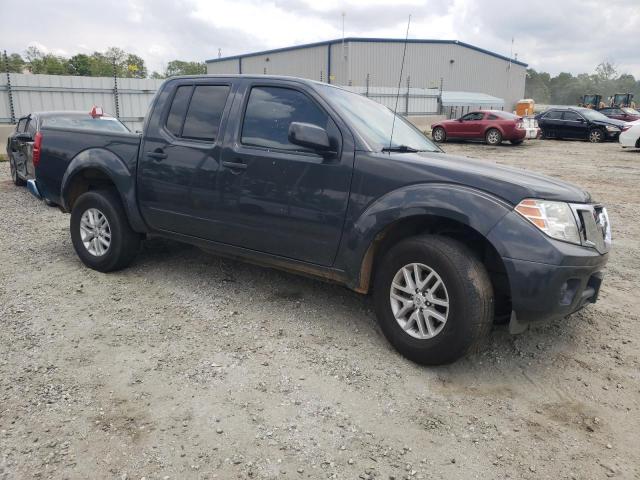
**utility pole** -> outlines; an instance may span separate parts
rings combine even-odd
[[[11,81],[9,69],[9,65],[8,58],[6,50],[4,50],[3,54],[4,64],[6,75],[7,88],[8,96],[10,111],[10,119],[12,124],[16,124],[15,112],[13,100],[13,95],[11,85]]]

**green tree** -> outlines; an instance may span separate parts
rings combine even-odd
[[[165,71],[165,76],[169,77],[181,75],[191,75],[206,74],[206,65],[205,63],[189,61],[173,60],[169,62]]]
[[[7,55],[7,61],[5,66],[3,57],[2,71],[4,71],[6,67],[10,73],[22,73],[26,67],[26,63],[22,56],[16,53],[11,53],[13,54]]]
[[[140,57],[134,54],[128,54],[125,59],[123,65],[124,69],[125,77],[136,78],[147,78],[147,71],[144,60]]]
[[[618,76],[617,67],[613,63],[603,60],[596,68],[596,74],[599,80],[604,81],[612,80]]]
[[[68,73],[72,75],[85,76],[91,76],[91,60],[89,56],[85,54],[77,54],[68,59]]]

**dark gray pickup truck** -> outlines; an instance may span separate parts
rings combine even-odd
[[[364,97],[330,85],[293,78],[261,76],[197,76],[170,79],[163,84],[150,107],[142,134],[89,132],[55,127],[41,129],[41,161],[29,186],[34,195],[47,197],[71,213],[70,232],[77,255],[87,266],[105,273],[125,267],[133,260],[145,235],[154,234],[194,244],[220,254],[336,282],[364,294],[372,291],[378,320],[389,341],[405,356],[424,365],[450,362],[465,354],[485,336],[494,322],[509,322],[512,332],[521,331],[530,322],[569,315],[597,298],[611,242],[607,210],[578,187],[533,173],[446,154],[404,119]]]

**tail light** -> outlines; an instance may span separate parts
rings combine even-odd
[[[524,123],[521,121],[516,124],[516,128],[519,129],[524,129]]]
[[[42,133],[39,131],[35,133],[34,139],[32,156],[33,164],[34,168],[38,166],[40,161],[41,153]]]

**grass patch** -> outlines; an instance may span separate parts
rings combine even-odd
[[[8,161],[8,158],[6,154],[1,154],[0,152],[0,162],[3,162]]]

